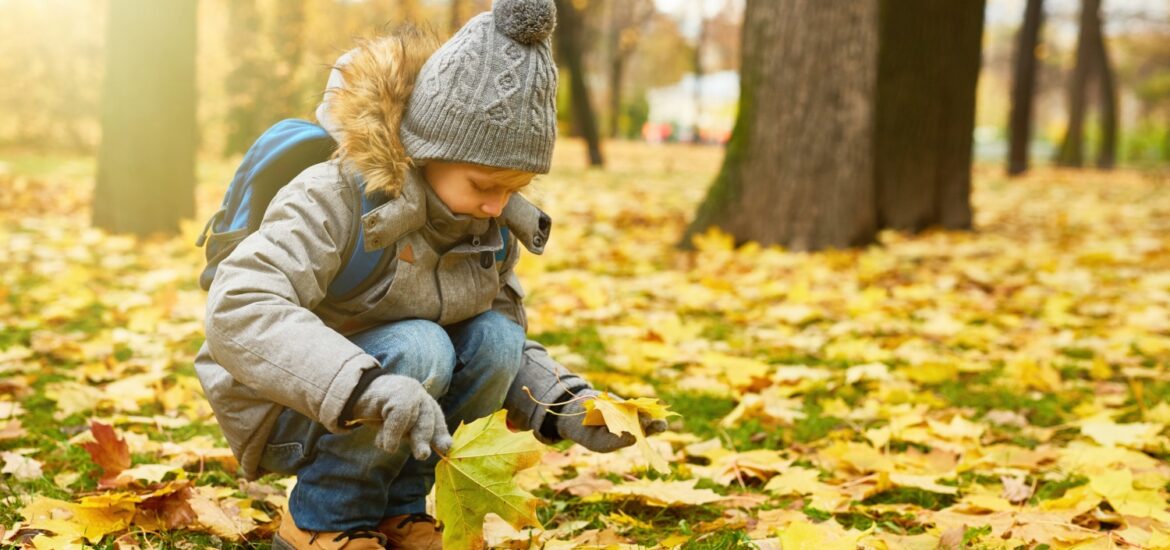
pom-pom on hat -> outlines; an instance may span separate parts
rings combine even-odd
[[[417,163],[433,159],[471,163],[536,173],[548,173],[556,134],[556,99],[557,71],[551,51],[550,35],[556,24],[556,9],[552,0],[496,0],[492,9],[473,18],[433,55],[422,68],[402,122],[400,134],[408,155]]]
[[[496,26],[502,33],[523,44],[532,44],[542,41],[549,36],[556,26],[556,8],[551,0],[497,0],[491,9]]]

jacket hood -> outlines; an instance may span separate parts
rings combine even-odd
[[[366,41],[340,58],[333,68],[322,104],[317,111],[318,120],[339,143],[335,155],[345,167],[357,171],[365,178],[367,194],[382,193],[391,198],[399,196],[412,161],[406,153],[399,135],[399,128],[418,75],[427,60],[440,44],[439,39],[432,32],[409,25],[404,25],[387,35]]]

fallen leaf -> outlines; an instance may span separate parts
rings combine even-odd
[[[42,464],[38,461],[32,458],[13,452],[0,452],[0,458],[4,463],[3,467],[0,471],[3,474],[11,474],[18,480],[27,480],[38,479],[43,476]]]
[[[207,487],[198,487],[193,489],[186,503],[194,514],[196,523],[216,535],[231,540],[241,540],[257,526],[252,516],[246,513],[242,513],[242,508],[249,507],[247,501],[218,495],[214,489]],[[181,517],[186,513],[183,509],[176,512]]]
[[[618,401],[604,393],[597,397],[583,401],[586,412],[581,424],[588,426],[605,426],[615,435],[629,434],[636,438],[635,446],[641,451],[651,468],[662,473],[670,473],[669,464],[648,444],[639,419],[639,412],[644,412],[653,418],[663,419],[672,414],[666,408],[655,399],[645,398]]]
[[[617,485],[605,492],[606,495],[618,497],[637,497],[648,505],[663,507],[700,505],[712,503],[722,500],[722,496],[709,489],[695,489],[698,480],[665,481],[659,480],[638,480],[633,482]]]
[[[517,529],[539,525],[536,515],[537,499],[517,486],[513,478],[516,472],[537,464],[544,447],[527,432],[515,433],[508,430],[505,421],[506,411],[502,410],[493,415],[459,427],[453,436],[454,442],[449,454],[441,457],[435,470],[436,516],[443,526],[443,547],[457,550],[483,547],[483,517],[491,511]]]
[[[116,485],[116,480],[121,472],[130,467],[131,463],[129,447],[124,439],[119,438],[111,426],[94,421],[91,425],[91,431],[95,441],[82,444],[83,448],[90,454],[92,461],[102,469],[102,475],[99,481],[99,486],[107,487]]]

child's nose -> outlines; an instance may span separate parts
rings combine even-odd
[[[498,217],[502,212],[504,201],[497,199],[493,199],[483,204],[481,208],[484,212],[492,217]]]

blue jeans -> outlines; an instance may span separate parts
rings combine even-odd
[[[425,512],[425,499],[433,484],[437,455],[420,462],[411,457],[409,441],[404,441],[393,455],[373,444],[379,426],[362,426],[340,434],[329,433],[322,425],[289,408],[280,415],[259,466],[273,472],[298,475],[288,504],[298,528],[319,531],[342,531],[354,528],[371,528],[388,516]],[[470,422],[499,410],[521,364],[525,336],[522,327],[491,310],[466,321],[445,327],[429,321],[406,320],[379,326],[351,336],[350,340],[376,358],[385,370],[418,379],[442,407],[452,433],[461,422]]]

